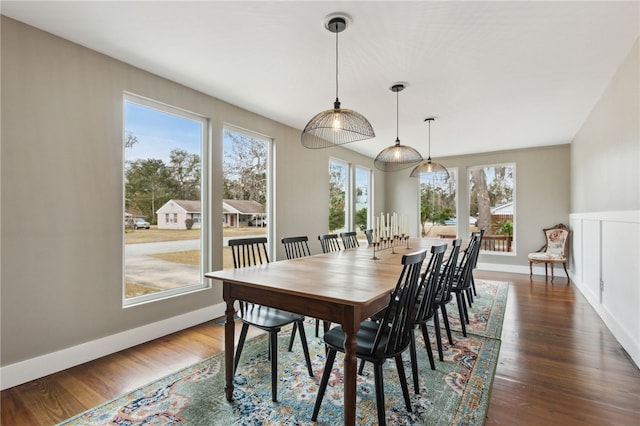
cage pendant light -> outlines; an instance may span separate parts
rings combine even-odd
[[[356,111],[342,108],[338,96],[338,34],[346,29],[347,20],[343,17],[338,16],[329,20],[325,25],[326,29],[336,34],[336,97],[333,108],[319,113],[308,122],[301,135],[301,144],[307,148],[318,149],[368,139],[375,137],[374,131],[368,120]]]
[[[430,155],[430,128],[431,122],[435,120],[435,117],[427,117],[424,121],[428,122],[428,157],[427,161],[420,164],[413,169],[409,177],[419,177],[423,174],[428,174],[437,175],[436,177],[440,180],[444,180],[449,178],[449,173],[447,169],[441,164],[432,162]]]
[[[395,144],[384,149],[378,154],[374,161],[375,168],[387,172],[392,172],[402,170],[421,162],[423,159],[418,151],[411,147],[400,143],[399,134],[399,97],[398,93],[406,88],[404,83],[396,83],[389,89],[396,93],[397,103],[396,114],[397,128]]]

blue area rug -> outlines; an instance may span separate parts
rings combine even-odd
[[[333,425],[343,422],[343,382],[342,355],[338,354],[317,423],[310,420],[325,361],[322,337],[314,338],[313,322],[309,322],[307,332],[310,353],[315,377],[308,377],[299,340],[295,344],[292,352],[287,351],[288,331],[280,332],[278,402],[271,402],[270,362],[267,358],[267,335],[259,335],[246,343],[235,379],[234,402],[226,402],[224,391],[224,354],[220,353],[196,364],[83,413],[62,423],[66,425]],[[500,336],[508,288],[507,283],[476,279],[478,295],[470,312],[471,324],[467,326],[468,335],[465,339],[458,330],[456,303],[450,304],[448,309],[453,331],[454,345],[449,345],[443,332],[444,362],[438,362],[433,332],[430,337],[436,358],[436,371],[430,369],[421,333],[417,333],[420,395],[413,394],[413,383],[409,384],[413,411],[407,413],[393,362],[385,364],[384,384],[387,422],[394,425],[483,425],[486,414],[500,347]],[[365,368],[364,374],[357,379],[357,425],[377,424],[373,370]],[[410,381],[410,366],[408,353],[404,356],[406,371]]]

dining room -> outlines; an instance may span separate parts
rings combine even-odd
[[[496,87],[484,99],[503,94],[490,117],[476,98],[465,104],[467,133],[456,151],[457,129],[462,123],[451,118],[463,105],[453,84],[439,99],[436,80],[412,79],[399,72],[368,79],[356,72],[358,62],[341,61],[340,101],[370,117],[378,135],[373,151],[362,151],[367,141],[313,150],[301,145],[301,131],[308,119],[335,100],[335,37],[321,24],[334,5],[270,4],[201,3],[216,21],[242,22],[243,16],[298,17],[294,30],[303,32],[325,50],[309,53],[311,68],[323,63],[325,77],[310,82],[297,77],[293,65],[281,77],[319,87],[322,95],[291,100],[302,124],[294,124],[283,114],[266,115],[256,103],[242,101],[224,81],[235,69],[221,69],[222,82],[210,86],[189,75],[189,67],[153,66],[149,38],[122,40],[111,26],[120,26],[127,11],[133,23],[146,13],[159,13],[170,22],[178,11],[185,22],[196,19],[198,9],[120,9],[114,4],[102,11],[83,4],[71,13],[61,4],[29,6],[28,2],[2,2],[2,249],[1,352],[2,417],[32,420],[25,406],[46,406],[42,424],[57,423],[224,350],[225,327],[216,322],[227,312],[222,282],[205,279],[205,273],[223,270],[224,128],[242,129],[270,140],[266,238],[273,264],[286,260],[282,237],[308,234],[313,255],[322,253],[317,236],[329,232],[330,162],[346,164],[349,177],[362,167],[370,172],[368,227],[374,228],[376,215],[397,212],[406,217],[410,243],[422,237],[420,180],[409,176],[410,169],[388,173],[374,166],[376,153],[399,137],[456,175],[456,221],[455,234],[466,239],[474,227],[466,219],[474,207],[469,171],[478,166],[514,165],[515,205],[513,251],[505,253],[480,252],[474,275],[481,280],[510,282],[500,354],[486,422],[518,422],[513,405],[541,421],[577,419],[584,404],[567,414],[562,410],[582,399],[596,406],[585,423],[602,421],[610,406],[622,419],[638,411],[626,397],[598,405],[595,401],[613,388],[613,378],[623,380],[630,396],[638,395],[640,277],[637,268],[640,231],[638,65],[640,61],[636,2],[597,3],[577,2],[573,7],[549,2],[550,11],[525,5],[478,4],[472,13],[452,3],[447,9],[415,1],[425,15],[455,10],[475,22],[493,22],[489,17],[505,16],[505,24],[529,50],[505,42],[514,54],[475,74],[471,68],[458,79],[470,82],[495,73],[497,81],[507,79],[519,61],[542,62],[539,72],[564,55],[571,58],[572,72],[547,76],[545,90],[533,83],[534,74],[524,73],[518,83],[527,87],[528,98],[511,97],[517,85]],[[124,263],[125,149],[123,145],[125,97],[132,95],[205,117],[207,134],[203,145],[200,288],[127,306],[124,295]],[[529,278],[527,255],[543,244],[543,228],[565,222],[573,230],[568,280],[545,281],[543,265]],[[339,37],[341,55],[366,45],[378,27],[370,21],[386,14],[401,21],[385,2],[376,5],[344,2],[354,21]],[[559,41],[553,37],[535,42],[514,30],[516,17],[538,12],[526,22],[534,28],[544,22],[570,32],[574,57],[563,49],[550,56],[539,56]],[[265,89],[287,87],[270,81],[268,72],[254,70],[241,78],[264,86],[247,99],[267,98],[272,110],[280,111],[277,95]],[[110,33],[115,46],[136,46],[126,56],[105,48],[92,47],[92,33],[71,33],[78,23]],[[601,383],[590,382],[588,396],[560,384],[572,381],[578,389],[596,363],[613,376]],[[481,62],[482,49],[457,56],[438,50],[458,71]],[[228,63],[245,60],[242,48],[221,36],[227,44],[217,45]],[[582,349],[594,350],[602,344],[604,356],[570,370]],[[568,372],[557,381],[533,372],[558,363]],[[54,409],[47,405],[68,392],[65,378],[79,385],[77,393]],[[571,362],[552,355],[564,339],[573,343]],[[531,358],[519,337],[526,336],[546,349]],[[545,121],[531,120],[529,102],[542,98],[537,108],[548,113]],[[273,43],[273,57],[262,62],[267,68],[291,47]],[[345,226],[355,231],[356,200],[352,197]],[[525,147],[502,142],[521,134],[530,138]],[[99,384],[106,390],[91,389],[91,380],[108,383],[108,372],[117,370],[111,384]],[[377,92],[370,104],[380,107],[368,114],[365,92]],[[401,79],[409,84],[400,94],[388,88]],[[621,367],[627,382],[605,366],[609,362]],[[56,386],[39,391],[50,375],[56,375]],[[432,95],[441,103],[410,105]],[[474,145],[473,132],[486,136],[485,145]],[[612,35],[605,38],[589,24],[595,22]],[[540,133],[556,125],[563,129],[553,134]],[[429,135],[426,116],[436,116]],[[562,25],[578,16],[580,25]],[[124,370],[112,364],[114,358],[125,365]],[[540,413],[530,406],[544,403]],[[556,399],[544,395],[550,387]],[[278,17],[270,24],[284,26]],[[503,115],[516,110],[518,117]]]

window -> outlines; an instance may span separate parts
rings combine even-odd
[[[123,294],[125,306],[132,305],[209,287],[209,283],[204,282],[203,247],[203,223],[192,221],[192,215],[206,215],[206,204],[203,200],[202,159],[207,157],[202,153],[207,139],[207,120],[197,115],[166,105],[125,93],[124,101],[124,217],[142,218],[151,224],[150,229],[124,227],[124,277]]]
[[[436,173],[420,175],[420,202],[421,232],[422,236],[437,238],[441,236],[454,237],[459,234],[458,230],[456,189],[457,183],[457,170],[453,169],[448,169],[449,177],[445,178]]]
[[[371,198],[370,194],[371,182],[371,170],[362,167],[356,166],[355,171],[355,218],[354,222],[356,229],[364,230],[373,226],[370,219],[371,215]]]
[[[223,176],[224,180],[223,209],[223,234],[225,238],[231,237],[268,236],[269,214],[269,196],[270,154],[272,142],[269,138],[244,130],[229,127],[224,129],[223,136]],[[231,252],[228,247],[223,247],[223,268],[233,268],[233,261]]]
[[[348,230],[347,218],[349,217],[348,193],[349,173],[349,165],[342,161],[330,158],[329,165],[329,232],[334,233],[344,232]]]
[[[485,229],[481,250],[492,252],[507,253],[514,254],[515,222],[515,164],[501,164],[497,165],[470,167],[469,172],[470,207],[469,215],[475,222],[476,229]]]

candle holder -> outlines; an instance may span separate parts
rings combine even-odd
[[[409,239],[410,239],[409,235],[404,235],[403,233],[403,239],[407,240],[406,241],[406,249],[408,250],[410,249],[409,244]]]
[[[395,251],[396,242],[399,237],[398,235],[394,235],[393,237],[391,246],[392,250],[392,254],[398,254]]]
[[[371,259],[374,260],[379,260],[379,259],[376,255],[376,251],[377,247],[381,244],[378,242],[372,242],[371,244],[373,247],[373,255]]]

